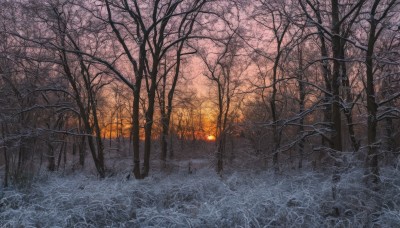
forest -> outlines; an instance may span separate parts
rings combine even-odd
[[[400,227],[400,0],[85,0],[0,0],[0,227]]]

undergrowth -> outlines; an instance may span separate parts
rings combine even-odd
[[[169,175],[158,173],[144,180],[126,180],[125,175],[119,174],[99,181],[95,176],[76,174],[64,176],[41,174],[41,178],[32,184],[29,189],[18,190],[12,189],[3,189],[0,193],[0,215],[1,227],[206,227],[375,227],[400,227],[400,171],[393,168],[382,169],[382,181],[380,189],[376,192],[364,187],[362,182],[363,174],[362,169],[352,169],[343,174],[338,186],[338,196],[336,200],[332,199],[331,176],[326,174],[313,172],[296,172],[279,175],[267,171],[255,173],[250,171],[226,174],[221,177],[206,169],[200,170],[191,175],[182,172]],[[339,210],[337,215],[334,209]]]

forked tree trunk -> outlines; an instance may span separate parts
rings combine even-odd
[[[153,64],[153,71],[151,77],[151,83],[150,87],[148,91],[148,105],[147,110],[145,114],[146,121],[145,124],[145,134],[144,155],[144,160],[142,174],[142,178],[146,178],[149,174],[150,166],[150,158],[152,139],[152,130],[154,114],[155,101],[157,81],[157,76],[158,72],[157,69],[158,63],[156,62],[154,63]]]
[[[60,43],[62,48],[59,51],[59,57],[65,74],[74,92],[76,103],[79,109],[79,114],[82,119],[84,127],[88,140],[89,147],[98,173],[101,179],[105,177],[104,154],[104,147],[101,140],[100,128],[99,127],[96,110],[96,103],[93,92],[92,80],[89,76],[90,74],[88,69],[84,64],[82,55],[80,53],[81,51],[73,39],[68,35],[65,21],[60,16],[59,21]],[[76,79],[70,67],[70,64],[66,50],[66,41],[67,37],[75,49],[78,53],[77,55],[81,69],[80,70],[81,76],[84,82],[84,87],[88,97],[88,104],[84,104],[81,98],[81,93],[78,87]],[[93,118],[94,130],[92,126],[91,117]],[[94,132],[97,136],[91,136]],[[92,139],[95,138],[96,142]],[[90,116],[91,112],[93,116]]]
[[[168,71],[166,68],[166,62],[165,65],[165,70],[163,75],[163,79],[162,90],[160,96],[160,104],[162,120],[162,124],[161,159],[165,168],[168,150],[170,151],[170,158],[174,157],[173,156],[172,139],[172,134],[169,136],[170,133],[170,125],[172,121],[171,120],[173,105],[173,100],[177,83],[179,78],[181,62],[181,58],[184,42],[182,41],[179,45],[177,52],[177,57],[175,71],[173,78],[171,87],[168,93],[168,95],[166,98],[166,88]],[[168,135],[170,140],[170,144],[168,146]],[[190,26],[192,29],[193,21]],[[166,101],[167,98],[167,103]]]

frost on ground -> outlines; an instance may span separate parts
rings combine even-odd
[[[338,187],[338,199],[333,202],[331,191],[331,176],[319,173],[297,173],[278,175],[266,171],[257,173],[248,171],[227,174],[221,178],[211,171],[201,170],[191,175],[181,173],[168,175],[158,174],[141,181],[131,180],[127,181],[123,175],[111,177],[100,181],[95,176],[76,175],[60,176],[43,174],[40,180],[36,181],[29,190],[1,190],[0,195],[0,219],[2,227],[206,227],[375,227],[400,227],[400,171],[395,169],[384,169],[382,173],[382,186],[379,192],[373,192],[363,187],[361,170],[353,170],[343,174]],[[334,208],[339,209],[340,215],[335,215]]]

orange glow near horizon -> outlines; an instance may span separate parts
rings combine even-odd
[[[212,135],[208,135],[207,138],[208,141],[215,141],[216,139],[216,137]]]
[[[170,134],[178,136],[179,139],[198,140],[202,140],[210,142],[216,141],[216,122],[217,108],[211,100],[200,97],[199,101],[195,100],[193,102],[198,105],[193,107],[177,106],[174,110],[170,122]],[[100,118],[101,136],[106,139],[129,138],[131,133],[132,127],[130,117],[131,115],[127,109],[123,109],[122,112],[114,112],[113,109],[105,109],[102,118]],[[162,132],[162,128],[159,114],[155,112],[154,117],[155,123],[153,124],[152,139],[155,140],[161,136]],[[144,140],[144,133],[143,128],[144,123],[141,118],[141,126],[139,136],[140,140]],[[235,116],[235,120],[231,120],[236,123],[242,121],[241,116]],[[110,103],[114,102],[110,96]],[[117,106],[113,104],[112,107]]]

